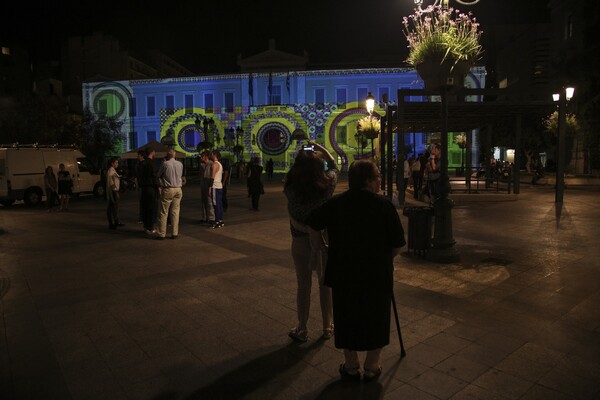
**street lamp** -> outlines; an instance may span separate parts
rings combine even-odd
[[[392,135],[393,113],[398,109],[394,106],[389,105],[387,95],[384,95],[382,101],[386,111],[386,116],[381,118],[380,137],[381,166],[380,170],[382,177],[381,189],[386,191],[386,181],[387,183],[387,197],[392,201],[393,191],[393,142]],[[370,92],[369,92],[366,98],[366,107],[371,117],[374,109],[375,99]],[[399,191],[399,201],[402,203],[404,199]],[[387,140],[387,156],[385,150],[386,142]],[[357,133],[356,137],[361,134]]]
[[[562,89],[560,93],[556,94],[553,94],[553,100],[559,102],[558,119],[558,148],[556,176],[556,184],[555,203],[563,203],[564,191],[565,156],[566,117],[567,107],[567,102],[570,101],[574,94],[574,87],[567,87]]]
[[[371,117],[374,110],[375,100],[375,99],[371,93],[372,92],[368,92],[368,94],[366,98],[366,107],[368,112]]]

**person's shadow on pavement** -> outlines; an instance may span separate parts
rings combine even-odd
[[[208,385],[195,391],[184,399],[189,400],[212,399],[229,400],[240,399],[281,376],[287,371],[294,367],[298,364],[299,369],[302,360],[314,353],[325,343],[321,341],[316,341],[307,346],[300,346],[296,343],[292,342],[284,347],[259,357],[220,377]]]
[[[352,382],[341,380],[337,380],[326,386],[313,400],[379,400],[383,398],[383,388],[380,382],[363,383],[359,382]]]

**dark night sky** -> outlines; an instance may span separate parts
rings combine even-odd
[[[411,13],[414,0],[373,0],[369,1],[345,0],[332,1],[322,0],[277,1],[257,0],[222,0],[217,2],[173,0],[159,3],[145,1],[97,2],[77,1],[71,2],[48,0],[34,7],[29,2],[13,0],[3,6],[0,40],[15,41],[28,49],[35,59],[46,60],[57,54],[62,40],[71,35],[89,34],[96,30],[111,34],[122,42],[135,46],[158,48],[196,73],[236,72],[237,53],[247,57],[267,49],[269,37],[277,40],[277,49],[299,55],[306,49],[312,64],[349,62],[358,58],[383,57],[403,59],[406,42],[401,30],[402,17]],[[481,0],[479,4],[471,7],[462,6],[451,0],[451,5],[463,11],[472,11],[481,23],[483,31],[492,23],[514,23],[543,20],[548,14],[546,6],[547,0]]]

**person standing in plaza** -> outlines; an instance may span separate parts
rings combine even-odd
[[[426,167],[427,183],[428,194],[430,199],[430,203],[434,203],[437,199],[439,195],[439,181],[440,177],[441,155],[441,149],[439,144],[434,144],[432,147],[431,153]]]
[[[210,158],[212,162],[212,201],[214,208],[214,223],[209,225],[210,228],[220,228],[224,226],[223,217],[223,181],[222,183],[223,175],[223,168],[220,162],[220,152],[217,150],[213,150],[210,154]]]
[[[205,223],[214,224],[215,219],[214,210],[212,203],[212,167],[213,163],[210,159],[208,150],[201,153],[201,162],[203,166],[203,174],[201,182],[201,195],[202,217],[200,223]]]
[[[139,166],[139,184],[141,192],[141,197],[140,202],[142,213],[144,228],[145,232],[150,235],[156,233],[155,226],[155,222],[157,206],[158,185],[158,181],[155,174],[154,161],[155,151],[149,147],[145,151],[145,155],[144,159]]]
[[[265,168],[268,181],[271,181],[273,177],[274,169],[274,162],[272,158],[269,158],[268,162],[267,160],[266,166]]]
[[[136,175],[136,187],[138,194],[138,207],[139,211],[138,223],[143,223],[142,200],[141,202],[142,196],[142,192],[140,182],[141,181],[140,176],[141,166],[143,161],[145,157],[145,150],[138,150],[137,154]]]
[[[175,158],[176,153],[173,149],[169,149],[165,160],[158,171],[157,176],[159,182],[160,204],[160,209],[158,221],[158,231],[156,239],[160,240],[164,240],[166,236],[167,224],[168,215],[170,218],[172,229],[171,239],[175,239],[178,237],[180,206],[182,197],[183,173],[183,164]]]
[[[72,192],[73,181],[69,171],[65,170],[65,166],[62,162],[59,166],[58,177],[58,192],[60,203],[60,207],[59,211],[68,211],[69,200]]]
[[[331,289],[323,285],[323,255],[322,251],[325,241],[324,232],[315,231],[306,225],[306,220],[311,213],[333,195],[336,185],[339,171],[332,156],[325,147],[315,143],[308,143],[314,146],[314,151],[301,150],[298,154],[293,165],[286,175],[284,190],[288,203],[287,207],[290,219],[290,226],[292,238],[292,254],[297,280],[297,324],[287,335],[296,341],[306,342],[308,338],[308,325],[311,298],[312,276],[313,271],[317,271],[319,279],[319,292],[323,331],[322,338],[327,339],[331,338],[334,332],[331,297]],[[324,167],[324,160],[327,164],[327,172]]]
[[[356,380],[360,379],[359,351],[367,351],[363,367],[363,380],[368,381],[376,379],[381,373],[381,352],[383,347],[389,344],[390,322],[390,308],[393,292],[393,260],[400,252],[400,248],[405,245],[404,232],[396,209],[388,199],[377,194],[381,186],[381,176],[377,165],[371,160],[364,159],[353,162],[348,172],[349,190],[329,200],[308,217],[307,224],[315,230],[327,229],[329,241],[327,266],[325,272],[325,284],[332,288],[334,322],[336,331],[335,338],[335,347],[344,350],[344,363],[339,366],[341,377]]]
[[[231,173],[232,169],[231,162],[229,158],[222,158],[221,162],[223,169],[222,182],[223,190],[222,194],[223,198],[223,211],[226,212],[228,208],[229,202],[228,204],[227,192],[229,185],[231,177]]]
[[[57,197],[57,190],[58,188],[56,175],[55,175],[51,166],[47,166],[45,170],[44,178],[44,182],[46,197],[47,208],[47,212],[51,212],[55,204]]]
[[[261,195],[264,194],[264,187],[262,181],[262,173],[263,169],[260,163],[259,157],[252,157],[248,166],[247,173],[247,182],[248,192],[251,198],[252,206],[253,211],[259,211],[259,200]]]
[[[109,161],[109,167],[107,171],[106,178],[107,211],[107,216],[109,227],[109,229],[115,229],[119,226],[123,226],[123,224],[119,222],[118,213],[120,194],[120,177],[116,170],[119,164],[119,161],[117,157],[112,157]]]

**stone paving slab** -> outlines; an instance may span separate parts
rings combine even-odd
[[[600,253],[597,236],[599,188],[567,189],[564,205],[557,209],[551,187],[523,187],[516,201],[458,202],[453,211],[454,238],[462,259],[454,264],[437,264],[403,253],[395,262],[395,294],[407,356],[401,360],[395,325],[390,333],[391,344],[383,350],[384,372],[378,383],[357,384],[340,381],[337,369],[343,357],[330,341],[310,340],[302,346],[291,342],[286,334],[295,322],[295,278],[290,252],[291,239],[280,181],[267,182],[259,213],[251,211],[243,182],[235,181],[229,192],[230,204],[223,229],[211,230],[200,223],[199,187],[193,183],[185,187],[179,239],[154,242],[146,237],[137,221],[137,198],[134,192],[125,193],[120,212],[126,227],[112,232],[106,228],[104,202],[90,197],[74,199],[67,213],[46,213],[44,209],[17,205],[0,211],[0,303],[2,338],[0,342],[0,398],[5,399],[532,399],[594,399],[600,396]],[[309,325],[312,338],[319,335],[320,319],[317,293],[313,293]],[[408,222],[399,210],[405,229]]]

